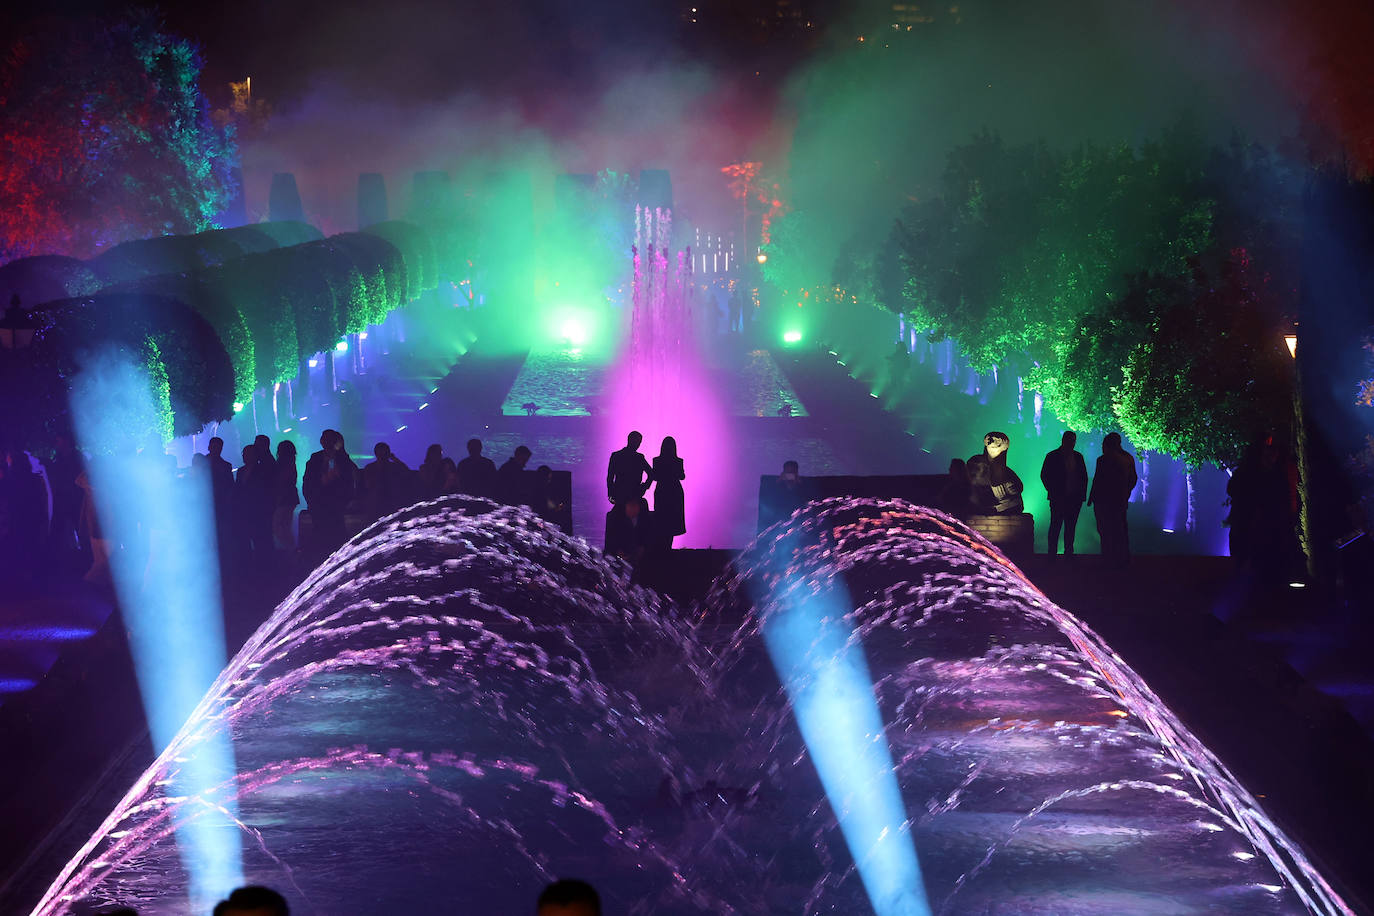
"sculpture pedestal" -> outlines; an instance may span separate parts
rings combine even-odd
[[[1034,517],[1028,513],[1001,515],[973,515],[963,519],[969,527],[980,533],[1010,557],[1014,559],[1030,556],[1034,551]]]

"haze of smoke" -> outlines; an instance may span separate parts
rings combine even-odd
[[[1186,110],[1218,140],[1235,132],[1269,143],[1295,130],[1295,101],[1251,55],[1253,33],[1234,31],[1211,15],[1206,22],[1179,3],[1087,3],[1056,0],[1035,4],[966,4],[960,24],[936,23],[925,33],[895,33],[872,26],[883,19],[871,8],[856,15],[848,31],[855,37],[798,72],[788,89],[787,101],[798,119],[786,172],[785,193],[793,209],[808,213],[808,253],[796,260],[826,272],[845,242],[861,233],[880,237],[906,202],[934,192],[949,151],[986,127],[1013,144],[1042,140],[1060,147],[1087,141],[1140,143]],[[816,277],[798,278],[796,285],[810,285]]]

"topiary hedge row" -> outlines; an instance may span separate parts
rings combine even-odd
[[[151,276],[179,273],[221,265],[245,256],[320,239],[323,235],[311,225],[293,222],[271,222],[187,235],[170,235],[126,242],[113,247],[87,262],[106,286]]]
[[[37,309],[42,325],[32,348],[33,364],[47,367],[47,377],[70,379],[84,357],[103,341],[146,356],[150,377],[168,379],[172,433],[185,436],[210,422],[227,419],[258,390],[295,377],[302,360],[331,348],[344,334],[361,332],[436,283],[434,247],[425,231],[407,223],[387,222],[365,231],[325,237],[303,224],[264,224],[236,229],[128,243],[99,256],[100,265],[81,269],[82,261],[0,267],[0,282],[9,274],[62,277],[46,286],[62,295]],[[303,238],[298,243],[275,247],[279,239]]]

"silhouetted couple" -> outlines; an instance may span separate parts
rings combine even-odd
[[[1125,566],[1130,558],[1127,512],[1130,496],[1138,480],[1134,458],[1123,449],[1120,434],[1111,433],[1104,437],[1101,456],[1097,461],[1090,491],[1084,457],[1076,449],[1076,433],[1064,431],[1060,447],[1047,454],[1042,465],[1041,480],[1046,489],[1050,506],[1048,551],[1051,556],[1056,555],[1061,529],[1063,534],[1064,556],[1074,556],[1075,529],[1084,500],[1093,507],[1103,555],[1112,565]]]
[[[626,447],[612,453],[608,464],[607,481],[608,499],[613,505],[607,524],[607,552],[618,555],[618,550],[632,548],[631,540],[645,539],[647,548],[669,549],[675,537],[685,533],[685,500],[682,482],[685,478],[684,462],[677,454],[675,439],[670,436],[663,439],[660,452],[651,465],[639,449],[643,437],[638,431],[629,433]],[[654,485],[654,512],[649,514],[643,497]]]

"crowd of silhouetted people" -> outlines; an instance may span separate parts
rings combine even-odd
[[[544,886],[535,903],[535,916],[601,916],[601,903],[599,894],[591,884],[578,879],[561,879]],[[281,894],[269,888],[260,886],[244,886],[236,889],[214,906],[211,916],[290,916],[289,904]],[[101,916],[137,916],[137,911],[127,906],[103,911]],[[460,900],[452,904],[461,911],[466,911]]]
[[[325,429],[316,450],[301,464],[294,442],[284,438],[273,448],[269,436],[260,435],[243,447],[235,463],[224,455],[224,440],[214,436],[185,470],[159,444],[125,454],[87,459],[68,436],[58,435],[52,455],[39,469],[23,449],[0,445],[0,562],[7,574],[28,574],[41,567],[76,573],[103,587],[111,581],[110,559],[118,551],[133,551],[141,564],[153,549],[158,519],[142,518],[114,533],[100,518],[100,486],[123,488],[135,515],[147,507],[149,487],[166,488],[183,525],[189,523],[185,514],[203,495],[192,490],[207,484],[221,568],[230,574],[250,571],[257,577],[295,568],[298,555],[315,563],[344,542],[350,531],[415,502],[448,494],[465,494],[522,506],[571,531],[569,474],[543,466],[527,471],[532,452],[523,444],[499,467],[482,453],[482,441],[472,438],[461,461],[447,456],[439,443],[430,446],[418,467],[411,468],[382,441],[373,446],[374,460],[358,465],[348,453],[341,433]],[[308,508],[297,525],[298,508]],[[104,462],[103,473],[91,473]]]
[[[483,454],[483,443],[474,437],[458,460],[433,443],[413,469],[384,442],[374,444],[372,462],[355,463],[338,431],[323,431],[318,447],[302,464],[294,442],[258,435],[231,463],[218,436],[182,472],[159,445],[128,455],[174,488],[207,480],[221,565],[229,574],[294,569],[299,556],[314,564],[343,543],[351,531],[415,502],[448,494],[464,494],[527,507],[571,534],[571,484],[569,474],[543,465],[529,472],[532,450],[520,444],[500,466]],[[40,473],[27,452],[10,444],[0,448],[0,572],[22,576],[46,565],[77,569],[93,582],[109,583],[111,552],[148,550],[149,531],[116,537],[103,530],[93,476],[107,483],[120,477],[91,475],[88,461],[69,436],[59,435]],[[652,567],[686,531],[685,466],[673,437],[665,437],[652,461],[641,452],[642,434],[631,431],[624,447],[610,454],[606,476],[605,551],[639,569]],[[1043,459],[1039,475],[1049,504],[1046,548],[1050,556],[1075,555],[1077,524],[1084,504],[1092,508],[1103,555],[1114,566],[1129,562],[1128,505],[1139,479],[1134,457],[1123,448],[1119,433],[1105,435],[1092,475],[1071,431]],[[1253,444],[1229,481],[1231,553],[1244,569],[1281,571],[1292,565],[1296,508],[1295,467],[1271,436]],[[994,430],[984,435],[982,451],[966,459],[953,459],[933,505],[959,517],[1022,514],[1024,483],[1008,463],[1009,436]],[[794,460],[766,488],[765,516],[783,519],[813,497]]]
[[[485,498],[507,504],[524,506],[558,524],[570,497],[551,468],[543,464],[531,473],[526,470],[533,451],[521,444],[499,467],[483,453],[483,442],[475,437],[466,443],[466,456],[457,461],[445,454],[442,444],[430,444],[420,464],[412,469],[384,441],[374,444],[372,461],[359,466],[349,454],[342,433],[328,428],[320,435],[319,446],[299,471],[296,450],[289,440],[279,443],[274,457],[268,437],[262,435],[243,449],[241,466],[234,472],[220,455],[222,441],[211,439],[207,454],[195,456],[194,463],[208,463],[222,551],[227,566],[257,564],[281,553],[294,553],[297,548],[292,522],[302,498],[309,514],[309,535],[302,547],[315,560],[341,545],[348,537],[351,519],[365,525],[416,502],[453,493]]]

